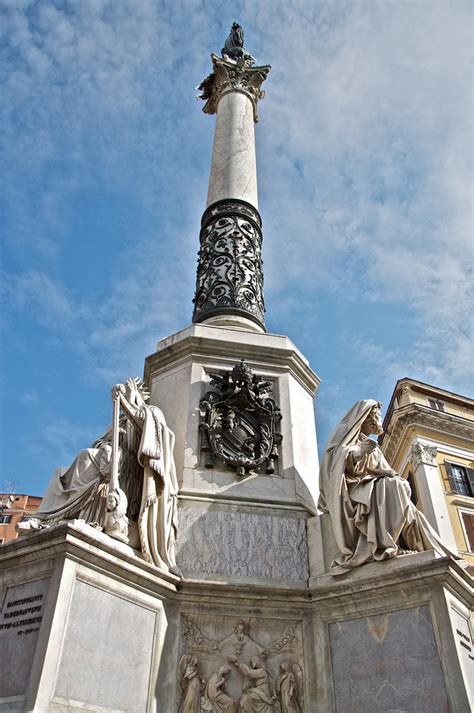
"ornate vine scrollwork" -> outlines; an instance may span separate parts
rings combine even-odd
[[[239,200],[224,200],[211,205],[203,215],[201,232],[194,305],[193,322],[199,322],[213,314],[241,314],[263,326],[264,319],[263,276],[261,255],[262,237],[260,216],[252,205]]]
[[[275,460],[278,456],[278,446],[283,438],[278,428],[281,417],[281,412],[275,400],[269,397],[271,383],[254,374],[242,359],[231,372],[227,372],[223,375],[211,374],[211,385],[218,390],[206,392],[200,403],[202,421],[201,426],[204,438],[203,448],[207,453],[206,467],[213,467],[215,456],[228,465],[237,469],[238,475],[244,475],[249,471],[264,465],[266,473],[271,474],[275,473]]]

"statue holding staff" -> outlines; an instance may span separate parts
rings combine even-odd
[[[138,524],[142,554],[146,560],[163,569],[178,573],[175,557],[175,550],[177,527],[177,503],[178,489],[173,452],[175,438],[173,432],[168,428],[162,411],[157,407],[146,403],[149,396],[140,381],[129,379],[125,385],[117,384],[112,391],[113,398],[118,400],[123,411],[137,426],[141,434],[137,457],[144,470],[142,496]]]
[[[139,542],[133,540],[133,530],[138,531],[140,550],[145,560],[164,570],[179,574],[175,558],[178,486],[173,455],[174,435],[167,425],[162,411],[156,406],[148,404],[149,395],[140,379],[130,379],[124,384],[117,384],[112,388],[113,411],[113,424],[92,446],[81,451],[67,469],[56,469],[35,518],[18,526],[20,534],[27,534],[65,520],[80,519],[103,530],[112,537],[137,548]]]

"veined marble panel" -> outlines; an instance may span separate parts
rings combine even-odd
[[[281,515],[222,510],[208,510],[183,506],[179,511],[177,554],[178,565],[185,573],[216,573],[227,575],[273,579],[301,580],[308,578],[308,556],[305,519]]]
[[[87,709],[88,704],[92,709],[122,711],[128,713],[142,713],[147,710],[148,688],[149,684],[156,616],[155,612],[84,582],[76,581],[57,680],[55,694],[55,700],[78,701]]]
[[[421,606],[372,616],[333,623],[329,625],[336,706],[337,713],[451,713],[446,691],[432,624],[429,606]]]

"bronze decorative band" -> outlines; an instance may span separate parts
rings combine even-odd
[[[252,205],[244,201],[236,199],[225,199],[217,202],[208,207],[204,213],[201,221],[200,244],[194,305],[193,322],[200,322],[214,314],[237,314],[251,319],[264,329],[264,317],[263,278],[261,254],[262,236],[260,215]]]

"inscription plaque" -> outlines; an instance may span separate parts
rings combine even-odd
[[[0,615],[0,646],[2,661],[2,675],[0,679],[0,697],[7,697],[25,694],[27,687],[43,614],[49,582],[48,578],[9,587],[6,591]]]

